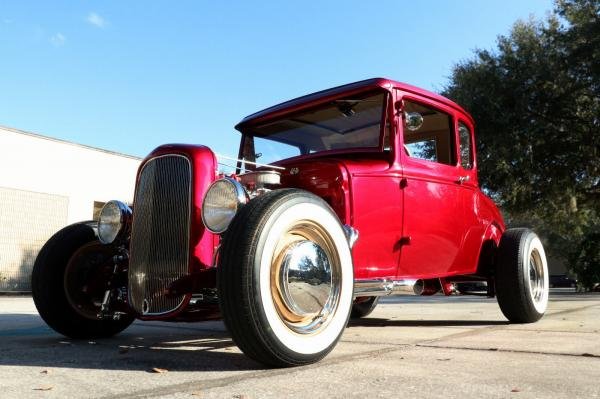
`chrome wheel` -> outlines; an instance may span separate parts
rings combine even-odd
[[[271,293],[277,312],[288,327],[295,332],[302,334],[308,334],[316,332],[327,324],[330,315],[334,314],[339,302],[341,270],[339,258],[330,239],[322,227],[313,222],[304,221],[290,228],[281,238],[276,246],[271,268]]]
[[[544,298],[547,288],[545,285],[545,269],[539,252],[535,249],[533,249],[530,254],[528,267],[529,269],[529,285],[531,297],[535,304],[540,304]]]

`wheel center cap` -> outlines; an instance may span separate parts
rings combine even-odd
[[[308,240],[301,240],[291,244],[286,248],[282,261],[279,277],[279,284],[281,291],[281,296],[286,307],[295,314],[302,317],[315,316],[323,310],[332,293],[332,274],[330,261],[325,251],[317,244]]]

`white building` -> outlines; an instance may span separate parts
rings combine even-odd
[[[50,236],[63,227],[74,222],[94,219],[104,203],[112,198],[132,203],[136,173],[141,160],[140,158],[51,138],[11,128],[0,126],[0,291],[30,291],[30,273],[38,251]]]

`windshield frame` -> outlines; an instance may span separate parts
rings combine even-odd
[[[323,150],[299,155],[270,162],[275,165],[285,161],[291,161],[301,159],[341,154],[368,153],[381,153],[388,152],[384,150],[385,132],[387,127],[388,143],[388,149],[392,156],[394,151],[393,117],[393,113],[390,109],[390,102],[393,97],[389,90],[382,88],[374,88],[376,89],[349,92],[339,94],[334,97],[325,98],[311,106],[289,112],[284,112],[271,119],[265,121],[261,121],[260,125],[267,123],[272,123],[280,120],[292,118],[297,115],[324,108],[330,105],[332,101],[348,98],[350,96],[356,96],[367,97],[375,95],[383,95],[379,128],[379,137],[377,146],[365,147],[353,147],[338,149]],[[241,137],[238,155],[238,160],[236,171],[238,174],[243,170],[253,170],[256,168],[247,166],[242,168],[245,152],[245,147],[253,144],[255,135],[251,131],[257,125],[250,125],[241,129]],[[255,136],[269,141],[268,136]],[[256,159],[249,158],[247,161],[256,162]]]

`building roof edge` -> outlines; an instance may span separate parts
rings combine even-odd
[[[143,157],[139,157],[115,151],[100,148],[88,145],[77,143],[62,139],[52,137],[48,136],[7,126],[3,125],[0,125],[0,129],[8,131],[15,133],[33,137],[41,139],[74,146],[86,149],[100,152],[108,154],[123,157],[142,161]]]

